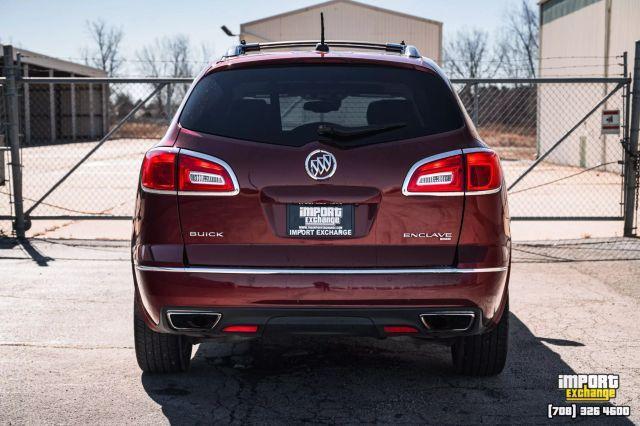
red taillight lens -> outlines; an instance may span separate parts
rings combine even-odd
[[[216,192],[223,193],[230,193],[236,190],[234,182],[226,168],[222,165],[216,162],[186,155],[181,153],[179,157],[179,178],[178,186],[180,191]]]
[[[462,155],[456,155],[436,160],[418,166],[412,174],[405,188],[405,193],[433,193],[462,192],[464,185]]]
[[[493,152],[481,151],[483,152],[474,152],[466,154],[467,175],[466,181],[466,190],[469,192],[486,191],[498,189],[501,185],[502,179],[502,175],[499,158],[497,154]]]
[[[228,326],[223,328],[222,332],[235,333],[255,333],[259,330],[257,325],[231,325],[233,326]]]
[[[162,150],[152,150],[147,152],[143,160],[141,181],[143,186],[148,189],[155,190],[161,190],[170,191],[175,190],[175,165],[176,153]]]

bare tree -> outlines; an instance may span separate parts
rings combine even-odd
[[[184,35],[176,35],[176,36],[157,39],[152,44],[145,46],[136,53],[139,71],[147,77],[191,77],[193,73],[193,65],[190,59],[191,53],[191,45],[188,37]],[[186,85],[173,83],[167,85],[156,99],[156,104],[159,116],[170,119],[177,107],[177,103],[174,98],[183,95],[186,90]]]
[[[539,21],[537,9],[526,0],[522,0],[518,6],[507,11],[504,26],[501,31],[500,38],[497,47],[503,60],[503,70],[505,74],[511,77],[521,77],[534,78],[537,74],[537,69],[539,49]]]
[[[450,42],[446,44],[445,51],[444,65],[451,77],[470,78],[490,77],[495,74],[501,62],[500,58],[495,59],[492,53],[489,43],[489,36],[486,31],[479,29],[473,29],[471,30],[462,30],[458,31]]]
[[[209,42],[202,42],[200,45],[200,56],[202,64],[200,65],[204,66],[210,63],[214,58],[215,47],[213,43]]]
[[[87,21],[87,30],[94,42],[95,48],[84,48],[82,52],[83,57],[86,64],[97,67],[105,71],[108,76],[115,76],[120,69],[124,61],[120,54],[120,45],[124,35],[121,29],[110,26],[104,21],[100,19],[95,21]]]

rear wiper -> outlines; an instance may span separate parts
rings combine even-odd
[[[327,137],[332,139],[347,140],[354,139],[385,132],[401,128],[406,127],[407,123],[392,123],[392,124],[373,126],[367,126],[348,128],[340,126],[320,125],[317,130],[318,135]]]

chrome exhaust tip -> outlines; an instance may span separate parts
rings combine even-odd
[[[434,312],[422,314],[420,316],[421,321],[428,331],[435,332],[460,332],[469,330],[473,326],[476,315],[476,313],[472,311],[434,311]]]
[[[190,310],[169,310],[166,313],[168,323],[171,328],[178,331],[208,331],[213,329],[219,322],[222,316],[220,313],[206,311]]]

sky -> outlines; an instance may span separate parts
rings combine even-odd
[[[160,37],[181,34],[187,35],[195,47],[205,45],[217,57],[237,40],[226,36],[220,29],[220,25],[227,25],[234,33],[238,32],[240,23],[246,22],[322,2],[322,0],[191,0],[83,0],[0,0],[0,43],[10,44],[47,55],[80,62],[82,48],[91,46],[86,27],[86,21],[101,19],[122,29],[124,33],[123,54],[125,58],[134,59],[136,50]],[[444,22],[444,41],[460,29],[475,27],[485,29],[492,33],[499,27],[507,10],[517,6],[520,0],[359,0],[373,5]],[[128,74],[136,73],[129,69]]]

